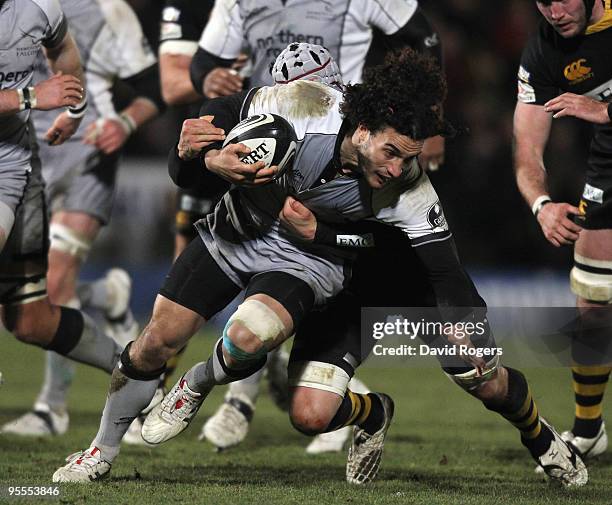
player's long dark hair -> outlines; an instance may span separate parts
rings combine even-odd
[[[382,64],[365,70],[362,84],[347,85],[340,111],[353,132],[360,123],[374,133],[388,126],[415,140],[420,140],[440,134],[449,136],[454,134],[454,129],[441,115],[442,105],[447,93],[446,82],[439,67],[433,59],[407,48],[392,52],[387,56]]]

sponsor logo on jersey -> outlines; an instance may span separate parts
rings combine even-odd
[[[325,46],[324,36],[316,35],[295,33],[290,30],[283,29],[274,36],[270,36],[263,38],[258,38],[256,42],[258,50],[265,51],[265,56],[269,58],[276,58],[288,44],[302,42],[324,46]]]
[[[372,233],[368,233],[361,235],[336,235],[336,242],[338,246],[349,247],[359,247],[361,248],[374,247],[374,237]]]
[[[439,228],[446,229],[447,225],[443,210],[439,201],[432,205],[428,211],[427,216],[427,220],[430,226],[434,229]]]
[[[182,29],[180,25],[176,23],[167,22],[163,22],[161,25],[160,38],[161,40],[176,39],[182,38]]]
[[[592,77],[595,74],[591,71],[591,67],[586,66],[586,59],[582,58],[567,65],[564,70],[564,75],[569,82],[570,80],[570,85],[574,85],[584,81]]]
[[[424,45],[427,47],[433,47],[439,45],[439,38],[437,33],[433,33],[432,35],[425,38],[424,41]]]
[[[587,93],[585,95],[600,101],[605,101],[607,102],[612,100],[612,79],[595,88]]]
[[[518,91],[517,96],[518,100],[524,103],[532,103],[536,101],[535,91],[533,87],[529,84],[520,80],[518,82]]]
[[[0,72],[0,83],[4,83],[17,82],[21,81],[27,78],[30,72],[26,70],[25,71],[9,72]]]
[[[602,189],[598,188],[586,183],[584,187],[582,198],[594,202],[599,203],[603,203],[603,195],[604,191]]]
[[[181,12],[179,9],[170,6],[163,9],[162,14],[162,20],[168,22],[175,22],[179,20]]]

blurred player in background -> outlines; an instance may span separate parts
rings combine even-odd
[[[101,227],[109,222],[121,149],[131,135],[143,124],[156,116],[163,107],[160,92],[156,60],[143,34],[139,21],[129,5],[123,0],[60,0],[67,19],[74,31],[76,43],[81,53],[89,88],[89,107],[81,113],[85,127],[58,149],[48,146],[42,137],[53,121],[53,113],[34,113],[33,117],[39,140],[47,198],[51,211],[49,264],[47,276],[49,296],[53,303],[74,308],[94,308],[103,310],[108,322],[106,331],[123,346],[138,335],[138,327],[129,309],[130,279],[125,271],[117,269],[110,270],[104,279],[80,286],[77,296],[77,282],[80,270]],[[46,356],[45,382],[32,411],[1,427],[4,433],[34,436],[64,434],[68,428],[69,418],[66,408],[66,397],[74,375],[74,365],[60,354],[48,352]],[[132,88],[135,96],[125,109],[117,112],[113,106],[112,87],[117,78]],[[40,82],[51,74],[43,58],[39,58],[34,79]]]
[[[245,5],[233,0],[217,1],[201,38],[190,68],[193,88],[208,98],[223,96],[240,91],[244,87],[270,85],[270,67],[290,42],[301,42],[317,44],[327,48],[336,62],[344,82],[359,82],[364,68],[381,61],[390,49],[409,46],[424,54],[432,56],[442,67],[442,50],[438,36],[415,0],[387,0],[383,2],[340,2],[333,4],[322,1],[307,2],[289,6],[282,5],[272,6],[260,0]],[[257,393],[261,373],[245,381],[232,383],[225,403],[205,425],[202,433],[210,442],[219,447],[235,445],[245,438]],[[349,434],[347,430],[315,438],[306,450],[310,453],[341,450]],[[438,136],[426,141],[421,159],[424,166],[437,169],[444,159],[444,137]],[[292,67],[278,68],[274,76],[275,83],[284,83],[301,78],[301,61],[293,59]],[[231,68],[246,46],[249,55],[248,78]],[[355,391],[367,392],[367,388],[355,378]]]
[[[546,239],[555,246],[574,245],[574,266],[570,273],[571,289],[577,296],[577,305],[581,314],[581,327],[577,331],[573,342],[572,357],[575,364],[572,369],[576,405],[574,426],[561,435],[586,458],[597,456],[607,450],[608,440],[602,416],[603,395],[612,369],[610,365],[612,321],[609,305],[612,301],[612,185],[609,174],[612,169],[612,104],[612,61],[609,52],[612,42],[612,11],[609,0],[535,1],[543,17],[538,31],[527,44],[523,53],[518,75],[518,98],[514,118],[514,162],[518,187],[526,201],[530,205]],[[549,195],[543,157],[553,118],[571,116],[593,123],[593,134],[586,169],[586,182],[579,206],[553,201]],[[597,360],[584,356],[584,346],[590,347],[599,355]]]
[[[0,263],[2,318],[5,327],[20,340],[51,350],[77,361],[111,372],[121,352],[121,347],[97,328],[93,320],[79,310],[51,304],[47,295],[48,223],[40,161],[30,116],[32,110],[51,110],[68,106],[68,111],[55,116],[44,140],[55,146],[63,143],[75,133],[87,108],[83,74],[77,46],[67,30],[67,21],[57,0],[5,0],[0,2],[0,26],[19,26],[19,30],[2,31],[3,57],[0,63],[1,88],[0,95]],[[32,86],[36,59],[44,49],[53,76]]]

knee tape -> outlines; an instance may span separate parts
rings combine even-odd
[[[289,364],[288,377],[288,383],[290,387],[307,387],[332,392],[344,397],[350,378],[346,371],[339,367],[330,363],[315,361],[302,361]]]
[[[91,248],[92,242],[70,228],[62,224],[52,222],[49,228],[50,240],[50,247],[55,250],[67,253],[83,261],[86,259]]]
[[[445,372],[448,377],[466,391],[473,391],[486,382],[487,382],[493,378],[498,367],[500,359],[499,355],[495,355],[485,366],[480,376],[477,375],[477,370],[473,369],[467,372],[459,374],[450,374]]]
[[[612,261],[595,260],[575,254],[575,264],[570,273],[570,284],[572,292],[583,299],[603,303],[612,303]]]
[[[235,322],[239,322],[243,325],[250,331],[264,344],[268,341],[276,338],[285,331],[285,326],[281,320],[275,312],[262,302],[255,300],[247,300],[241,304],[228,321],[224,329],[223,336],[223,342],[225,347],[233,358],[240,360],[249,360],[259,358],[268,351],[264,346],[256,353],[248,353],[240,349],[233,343],[228,335],[229,327]]]

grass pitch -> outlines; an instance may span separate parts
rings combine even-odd
[[[108,384],[107,375],[79,365],[69,401],[71,421],[67,435],[51,439],[28,439],[0,436],[0,503],[42,503],[151,504],[181,503],[224,504],[457,504],[612,504],[612,451],[589,466],[590,482],[585,488],[566,490],[542,481],[533,473],[533,462],[519,441],[518,433],[500,417],[490,412],[447,380],[437,368],[363,368],[359,375],[373,389],[388,392],[396,401],[396,416],[387,442],[382,470],[376,483],[361,488],[344,483],[345,453],[309,457],[303,450],[309,440],[292,429],[285,414],[276,409],[263,390],[248,439],[240,446],[220,454],[196,439],[202,424],[220,403],[223,391],[219,388],[207,401],[192,426],[183,435],[156,449],[124,447],[108,480],[90,485],[62,485],[60,497],[31,499],[7,497],[7,486],[50,486],[52,474],[68,454],[87,447],[96,432]],[[0,424],[30,409],[42,379],[43,352],[4,334],[0,336],[0,367],[6,383],[0,387]],[[566,429],[573,418],[573,403],[569,371],[562,369],[525,370],[541,412],[560,429]],[[213,340],[200,336],[194,338],[178,370],[206,358]]]

